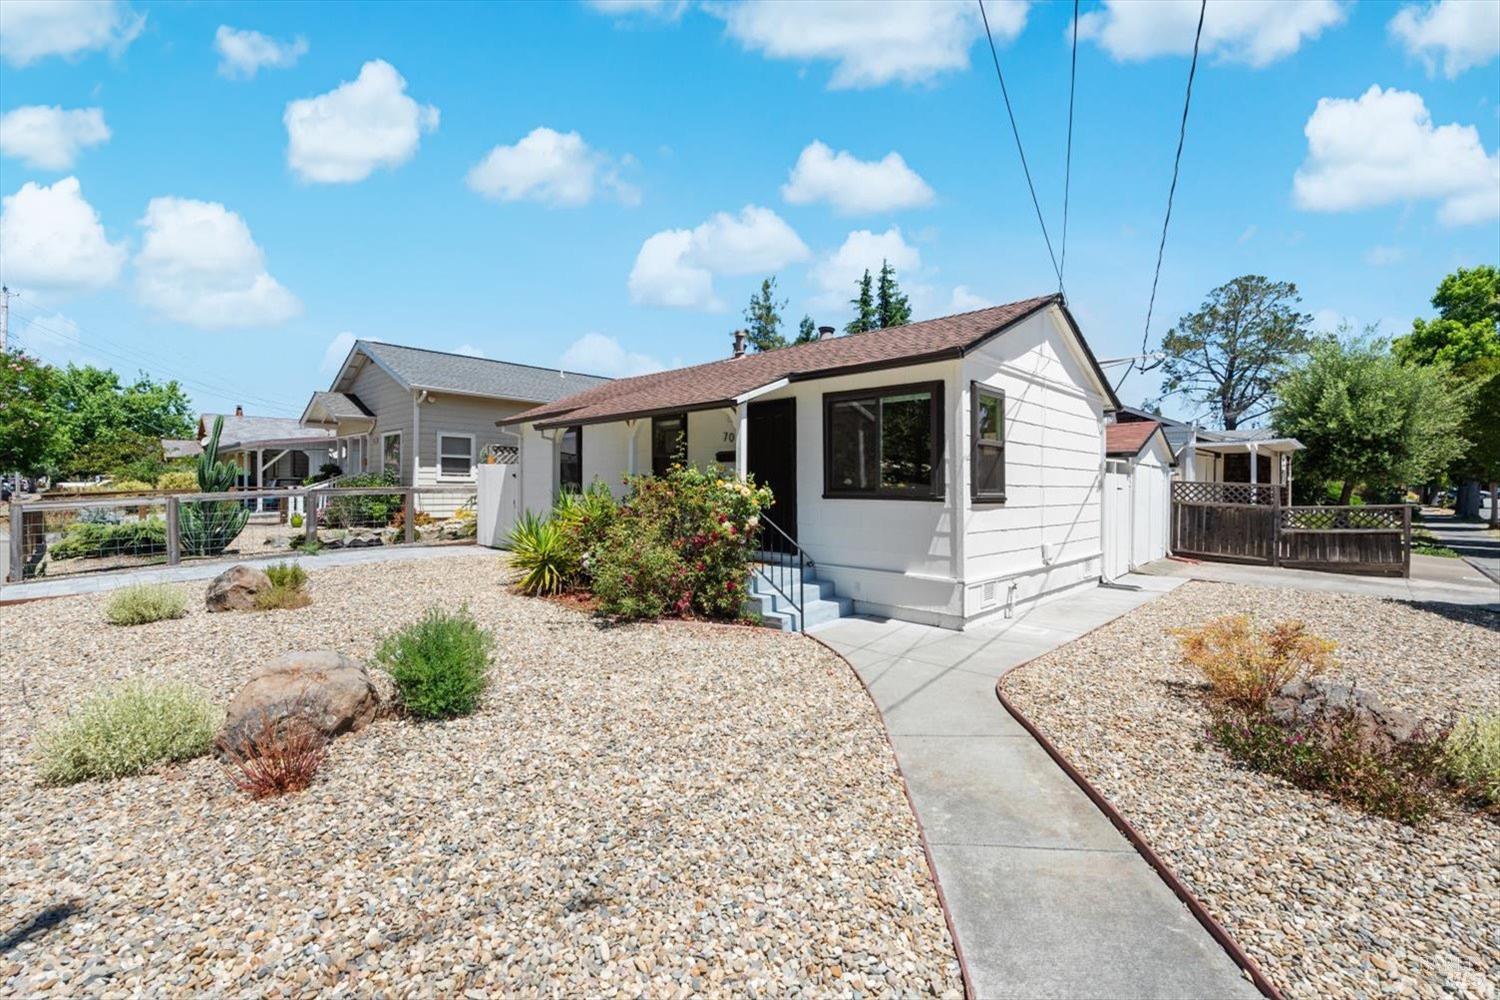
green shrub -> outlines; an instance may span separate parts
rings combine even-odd
[[[1420,730],[1408,741],[1396,743],[1371,738],[1360,718],[1348,708],[1325,708],[1319,717],[1295,728],[1282,725],[1267,710],[1222,703],[1213,710],[1209,734],[1230,756],[1254,769],[1274,775],[1298,787],[1323,792],[1333,798],[1379,816],[1415,826],[1426,818],[1438,804],[1446,733],[1436,735]]]
[[[404,510],[404,497],[399,494],[362,496],[333,496],[328,499],[324,508],[321,521],[329,527],[336,528],[365,527],[383,527],[393,524],[395,517]],[[399,475],[394,472],[378,472],[343,477],[337,484],[338,488],[379,488],[400,486]]]
[[[181,469],[166,472],[158,477],[156,484],[158,490],[173,492],[199,492],[199,487],[196,473],[191,470]]]
[[[277,562],[266,567],[265,571],[273,586],[299,590],[304,588],[308,579],[306,571],[299,564],[288,562]]]
[[[166,550],[166,524],[162,518],[150,517],[144,519],[113,524],[76,521],[68,525],[62,538],[48,549],[52,558],[58,560],[123,555],[146,555],[163,554]]]
[[[305,522],[302,514],[298,513],[294,513],[290,515],[289,522],[291,527],[296,528],[302,528]]]
[[[128,626],[184,617],[187,613],[187,599],[181,590],[166,584],[140,584],[119,589],[112,594],[105,608],[105,618],[110,624]]]
[[[265,571],[272,584],[271,588],[255,594],[255,605],[258,610],[289,610],[308,606],[311,602],[311,597],[306,591],[307,573],[298,563],[279,562],[266,567]]]
[[[594,555],[592,586],[601,612],[627,620],[659,618],[669,613],[685,615],[691,612],[693,604],[690,575],[675,547],[661,537],[659,532],[644,528],[632,519],[623,519],[612,528]]]
[[[432,719],[460,716],[473,712],[488,681],[488,671],[494,640],[492,634],[478,626],[466,607],[454,614],[439,608],[431,608],[421,620],[385,638],[376,654],[376,659],[392,676],[406,709],[415,716]]]
[[[136,680],[93,696],[56,727],[45,734],[40,741],[39,762],[42,780],[50,784],[69,784],[89,779],[114,778],[140,773],[160,763],[188,760],[208,752],[223,716],[199,691],[184,685]]]
[[[513,564],[525,573],[519,585],[524,593],[535,595],[551,595],[559,592],[569,585],[577,574],[579,559],[571,539],[556,519],[543,519],[528,511],[518,521],[512,530],[509,539]]]
[[[1173,630],[1180,642],[1184,661],[1199,670],[1209,683],[1216,698],[1248,710],[1264,707],[1270,697],[1287,684],[1320,674],[1332,664],[1334,644],[1306,632],[1304,623],[1286,620],[1261,633],[1253,632],[1247,615],[1230,615],[1212,620],[1199,627]]]
[[[600,547],[617,517],[619,508],[609,489],[596,479],[582,494],[566,493],[561,496],[554,507],[552,518],[571,542],[579,560],[578,575],[583,582],[588,579],[593,553]]]
[[[1450,732],[1444,750],[1443,768],[1449,779],[1470,798],[1486,808],[1500,806],[1500,713],[1462,719]]]

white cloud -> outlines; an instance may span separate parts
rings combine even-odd
[[[663,230],[643,242],[628,281],[632,300],[641,304],[709,310],[724,308],[713,289],[713,276],[772,272],[809,256],[808,248],[786,222],[770,209],[748,205],[736,216],[721,211],[692,230]]]
[[[288,163],[302,179],[315,182],[341,183],[365,180],[376,168],[400,166],[417,152],[422,134],[438,128],[439,112],[435,106],[421,105],[406,94],[406,81],[388,62],[373,59],[362,66],[358,78],[319,96],[288,102],[283,117],[289,136]]]
[[[783,198],[793,204],[808,204],[824,200],[845,214],[855,214],[892,211],[930,204],[935,198],[931,188],[894,150],[878,161],[861,161],[847,151],[836,152],[820,141],[814,141],[802,150],[786,184],[782,188]]]
[[[115,0],[5,0],[0,6],[0,57],[14,66],[25,66],[49,56],[79,57],[86,52],[107,49],[117,55],[140,34],[146,19]]]
[[[1451,80],[1468,69],[1485,65],[1500,53],[1500,0],[1441,0],[1431,5],[1408,5],[1397,12],[1388,25],[1389,33],[1402,43],[1409,54],[1423,60],[1430,73],[1434,72],[1440,55],[1444,74]]]
[[[496,201],[531,200],[559,206],[575,206],[589,203],[601,186],[627,205],[639,202],[639,191],[619,178],[619,166],[609,157],[589,147],[578,132],[560,133],[548,127],[538,127],[513,145],[496,145],[467,175],[468,187],[483,196]]]
[[[281,41],[253,30],[232,28],[221,24],[216,31],[214,47],[221,57],[218,69],[219,74],[230,79],[252,79],[261,68],[287,68],[292,66],[309,50],[306,39],[299,36],[289,41]]]
[[[1364,255],[1365,262],[1371,266],[1377,267],[1386,266],[1397,263],[1404,259],[1405,253],[1401,248],[1393,246],[1376,245],[1369,248]]]
[[[102,110],[97,108],[67,110],[56,106],[23,106],[0,116],[0,154],[20,159],[29,167],[48,170],[65,170],[71,168],[81,149],[108,141],[111,133],[105,123]]]
[[[49,316],[35,316],[27,323],[21,334],[21,341],[27,350],[34,353],[43,353],[53,358],[63,355],[75,355],[80,345],[79,328],[76,322],[64,315],[56,313]]]
[[[1421,95],[1373,86],[1358,99],[1321,98],[1304,129],[1308,142],[1308,156],[1294,175],[1294,201],[1303,209],[1328,212],[1352,210],[1390,203],[1430,199],[1439,200],[1438,219],[1448,225],[1479,223],[1500,217],[1500,154],[1486,153],[1476,128],[1451,124],[1435,127]]]
[[[169,319],[205,329],[278,325],[301,312],[301,302],[266,271],[264,254],[241,217],[218,203],[171,197],[152,198],[140,223],[146,229],[140,252],[134,257],[137,295],[146,306]]]
[[[973,293],[965,285],[958,285],[953,290],[947,307],[946,314],[956,314],[991,307],[997,303]]]
[[[476,358],[483,358],[487,357],[486,353],[480,348],[470,343],[464,342],[453,349],[453,353]]]
[[[687,0],[588,0],[590,6],[601,12],[617,17],[640,15],[667,20],[676,20],[688,8]]]
[[[332,375],[338,371],[352,349],[357,339],[351,332],[345,331],[337,334],[332,338],[325,350],[319,370],[326,375]]]
[[[1258,226],[1255,224],[1249,224],[1242,232],[1236,241],[1242,245],[1254,239],[1258,232]]]
[[[12,287],[45,289],[68,292],[96,289],[112,284],[119,276],[127,254],[124,245],[109,242],[97,213],[82,196],[79,181],[70,175],[47,187],[28,181],[13,195],[4,197],[0,218],[0,263],[3,267],[3,280]]]
[[[616,338],[595,332],[590,332],[573,342],[564,352],[560,360],[560,366],[566,370],[617,377],[625,377],[660,371],[666,367],[655,357],[626,350]]]
[[[716,5],[708,9],[725,20],[728,33],[748,49],[761,51],[771,58],[803,61],[830,60],[836,62],[829,86],[834,89],[866,88],[897,81],[909,84],[929,82],[944,72],[960,71],[969,67],[969,49],[984,33],[977,6],[965,0],[750,0],[736,5]],[[986,8],[997,45],[1015,38],[1024,27],[1029,5],[1028,0],[990,0]]]
[[[876,276],[884,262],[889,262],[897,271],[898,279],[908,278],[922,266],[919,250],[906,242],[899,228],[894,226],[879,234],[864,230],[851,231],[839,249],[820,260],[811,268],[810,275],[817,286],[823,290],[825,304],[842,303],[853,296],[857,283],[866,270]],[[909,295],[914,291],[907,280],[901,281]]]
[[[1262,67],[1296,52],[1304,41],[1315,39],[1326,29],[1341,24],[1347,11],[1339,0],[1236,0],[1226,3],[1209,3],[1205,16],[1200,51],[1226,61]],[[1079,17],[1078,32],[1080,38],[1093,40],[1118,61],[1144,60],[1163,55],[1190,55],[1200,12],[1200,0],[1155,0],[1151,2],[1104,0],[1104,9],[1091,11]]]

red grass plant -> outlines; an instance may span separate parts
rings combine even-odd
[[[1199,627],[1173,630],[1180,642],[1184,661],[1198,670],[1209,683],[1216,698],[1245,709],[1261,709],[1286,684],[1322,673],[1334,663],[1334,643],[1307,632],[1304,623],[1293,620],[1283,621],[1262,632],[1252,630],[1249,618],[1243,614],[1217,618]]]
[[[274,705],[240,724],[220,738],[219,749],[231,782],[254,799],[301,791],[307,788],[327,758],[327,737],[304,716],[296,711],[278,711]]]

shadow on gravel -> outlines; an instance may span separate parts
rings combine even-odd
[[[1494,631],[1500,631],[1500,613],[1480,606],[1437,602],[1430,602],[1403,600],[1395,600],[1391,603],[1406,605],[1412,609],[1437,615],[1457,622],[1474,625]]]
[[[0,938],[0,954],[5,954],[33,937],[39,936],[61,925],[82,909],[75,902],[71,901],[63,904],[51,906],[41,911],[29,920],[13,929]]]

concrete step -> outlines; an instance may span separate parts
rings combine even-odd
[[[786,593],[781,592],[759,573],[752,572],[747,583],[746,611],[759,615],[764,626],[791,631],[827,623],[852,613],[852,600],[838,595],[834,586],[829,582],[802,576],[794,568],[789,571],[777,566],[770,575]],[[799,588],[802,601],[801,614],[787,594],[798,595]]]
[[[841,597],[834,599],[821,599],[804,604],[805,628],[811,628],[837,620],[852,613],[852,600]],[[765,610],[753,603],[747,603],[747,610],[759,614],[763,626],[786,631],[798,631],[798,611],[789,607],[779,610]]]

